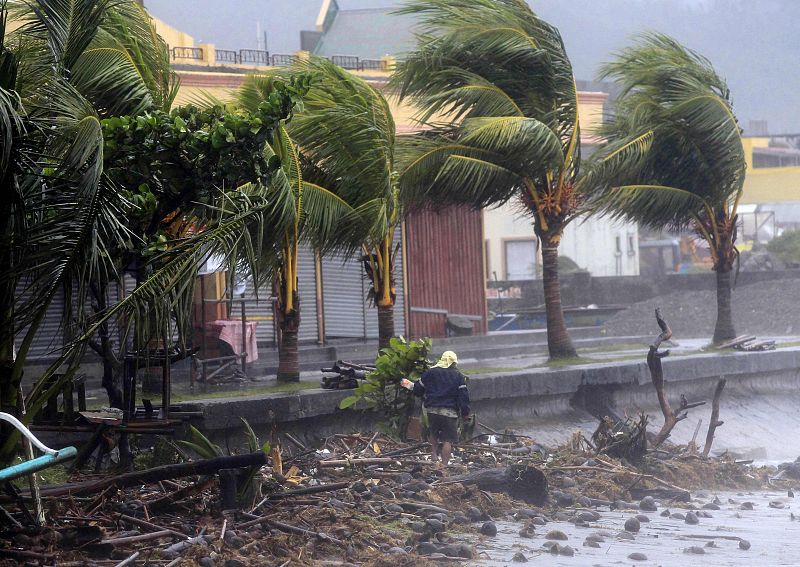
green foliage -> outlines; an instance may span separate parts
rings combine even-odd
[[[767,245],[767,250],[778,257],[782,261],[788,263],[796,263],[800,262],[800,231],[796,230],[794,231],[787,231],[770,241]]]
[[[298,75],[288,82],[274,81],[272,91],[252,112],[231,110],[219,105],[204,109],[189,105],[176,108],[169,112],[156,110],[135,116],[112,117],[102,121],[106,173],[135,207],[132,216],[144,230],[151,232],[171,213],[192,207],[196,214],[200,209],[197,205],[209,205],[215,202],[220,191],[231,191],[247,183],[269,184],[270,176],[280,167],[280,160],[275,156],[269,157],[263,149],[273,140],[273,132],[281,121],[290,119],[295,108],[301,104],[310,79],[307,75]]]
[[[400,382],[404,377],[414,382],[432,365],[427,359],[431,346],[431,338],[425,338],[409,342],[402,337],[391,339],[389,348],[382,349],[375,362],[376,369],[367,375],[365,380],[359,383],[353,394],[340,402],[340,409],[353,408],[371,410],[383,416],[381,427],[392,434],[399,434],[403,432],[408,416],[414,405],[414,397],[411,392],[400,386]]]

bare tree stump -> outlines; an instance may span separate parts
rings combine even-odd
[[[681,398],[681,405],[677,413],[673,410],[667,398],[664,386],[663,370],[661,360],[670,354],[670,350],[658,351],[661,343],[672,338],[672,332],[666,321],[662,317],[660,311],[657,307],[654,313],[661,332],[650,347],[647,357],[647,364],[665,422],[653,441],[653,446],[657,447],[666,440],[677,423],[688,416],[686,410],[704,404],[705,401],[689,403],[683,395]]]
[[[719,406],[722,393],[726,384],[726,379],[723,378],[718,381],[715,391],[712,403],[712,411],[704,448],[703,453],[703,457],[708,457],[714,438],[716,428],[724,424],[724,422],[719,420]]]

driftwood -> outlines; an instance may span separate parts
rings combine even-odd
[[[677,412],[673,410],[667,398],[664,386],[663,370],[661,360],[670,354],[670,350],[658,351],[661,343],[672,338],[672,332],[666,321],[662,317],[658,307],[655,311],[655,316],[661,332],[649,349],[647,357],[647,363],[653,385],[656,390],[657,395],[664,419],[664,424],[652,443],[653,447],[658,447],[666,440],[677,423],[689,416],[686,410],[704,404],[704,401],[691,403],[687,401],[685,397],[681,395],[681,405]]]
[[[515,498],[521,499],[532,505],[542,505],[546,502],[548,491],[546,478],[542,471],[532,466],[520,465],[512,465],[506,468],[500,468],[480,470],[462,475],[450,477],[447,482],[457,482],[467,485],[476,485],[479,489],[489,492],[506,493]]]
[[[165,480],[195,475],[201,475],[212,474],[221,469],[230,468],[239,468],[264,465],[267,461],[266,454],[261,452],[247,454],[219,457],[177,464],[160,466],[145,470],[128,473],[113,477],[78,483],[50,486],[42,490],[42,495],[51,497],[99,492],[111,486],[122,488],[154,483]]]
[[[705,443],[703,454],[704,457],[708,457],[713,443],[716,428],[723,425],[723,421],[719,420],[719,409],[721,396],[727,380],[722,377],[717,384],[712,403],[712,411]]]

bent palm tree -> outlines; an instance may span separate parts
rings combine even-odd
[[[513,198],[520,200],[533,219],[535,233],[541,241],[549,352],[552,359],[576,356],[563,318],[557,267],[558,248],[565,226],[581,212],[580,161],[580,134],[577,94],[571,66],[558,30],[535,15],[523,0],[413,0],[399,12],[419,16],[418,48],[398,66],[394,80],[402,98],[410,98],[421,110],[417,118],[423,123],[444,119],[447,123],[433,123],[429,132],[410,143],[406,167],[401,170],[401,187],[413,203],[426,205],[455,203],[481,207],[499,205]]]
[[[356,210],[363,227],[354,244],[362,250],[364,268],[371,285],[370,293],[378,312],[379,348],[386,348],[395,334],[394,309],[396,298],[394,263],[396,252],[394,237],[400,214],[399,192],[394,162],[395,144],[395,125],[389,105],[383,96],[366,82],[325,59],[314,57],[294,64],[291,73],[306,73],[316,78],[313,87],[304,99],[304,110],[296,115],[288,127],[293,139],[297,141],[308,160],[305,177],[320,177],[320,183],[329,188]]]
[[[615,155],[625,156],[611,167],[604,163],[592,172],[593,184],[606,188],[601,203],[614,215],[637,221],[648,227],[677,229],[691,227],[708,243],[717,280],[717,316],[713,342],[718,343],[735,337],[731,308],[731,272],[738,256],[735,246],[738,203],[742,195],[746,166],[739,125],[732,109],[729,89],[708,60],[684,47],[668,36],[654,34],[643,36],[636,46],[621,51],[616,60],[603,68],[602,77],[616,80],[622,89],[617,105],[616,116],[602,130],[610,144],[596,155],[600,159]]]

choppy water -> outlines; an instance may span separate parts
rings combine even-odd
[[[755,566],[800,565],[800,519],[792,520],[790,514],[800,509],[794,498],[788,498],[786,492],[761,492],[757,493],[717,493],[721,509],[708,511],[714,518],[700,518],[699,525],[690,525],[681,520],[659,516],[664,507],[655,512],[597,510],[602,517],[588,527],[579,527],[569,522],[550,522],[545,526],[536,526],[536,536],[531,539],[518,536],[522,523],[507,521],[498,522],[497,538],[483,538],[478,545],[481,559],[468,563],[474,566],[500,566],[522,564],[511,562],[515,553],[521,552],[531,564],[569,566],[609,566],[618,565],[677,566],[691,565],[736,566],[742,565]],[[547,532],[555,529],[565,532],[570,539],[557,543],[570,545],[576,553],[571,557],[552,554],[542,548]],[[650,518],[650,523],[643,523],[634,540],[620,540],[615,535],[622,531],[626,519],[643,512]],[[598,531],[611,533],[598,548],[584,547],[585,537]],[[627,557],[634,552],[646,554],[647,561],[634,561]],[[739,549],[739,540],[725,538],[742,538],[752,543],[749,550]],[[712,499],[715,494],[708,494],[708,498],[696,499],[692,504],[698,508]],[[683,550],[693,546],[701,547],[705,553],[701,555],[687,553]],[[753,510],[739,509],[743,502],[753,502]],[[779,501],[785,508],[777,509],[769,506],[770,501]],[[714,541],[715,547],[704,547],[708,541]],[[673,507],[672,512],[687,512]]]

